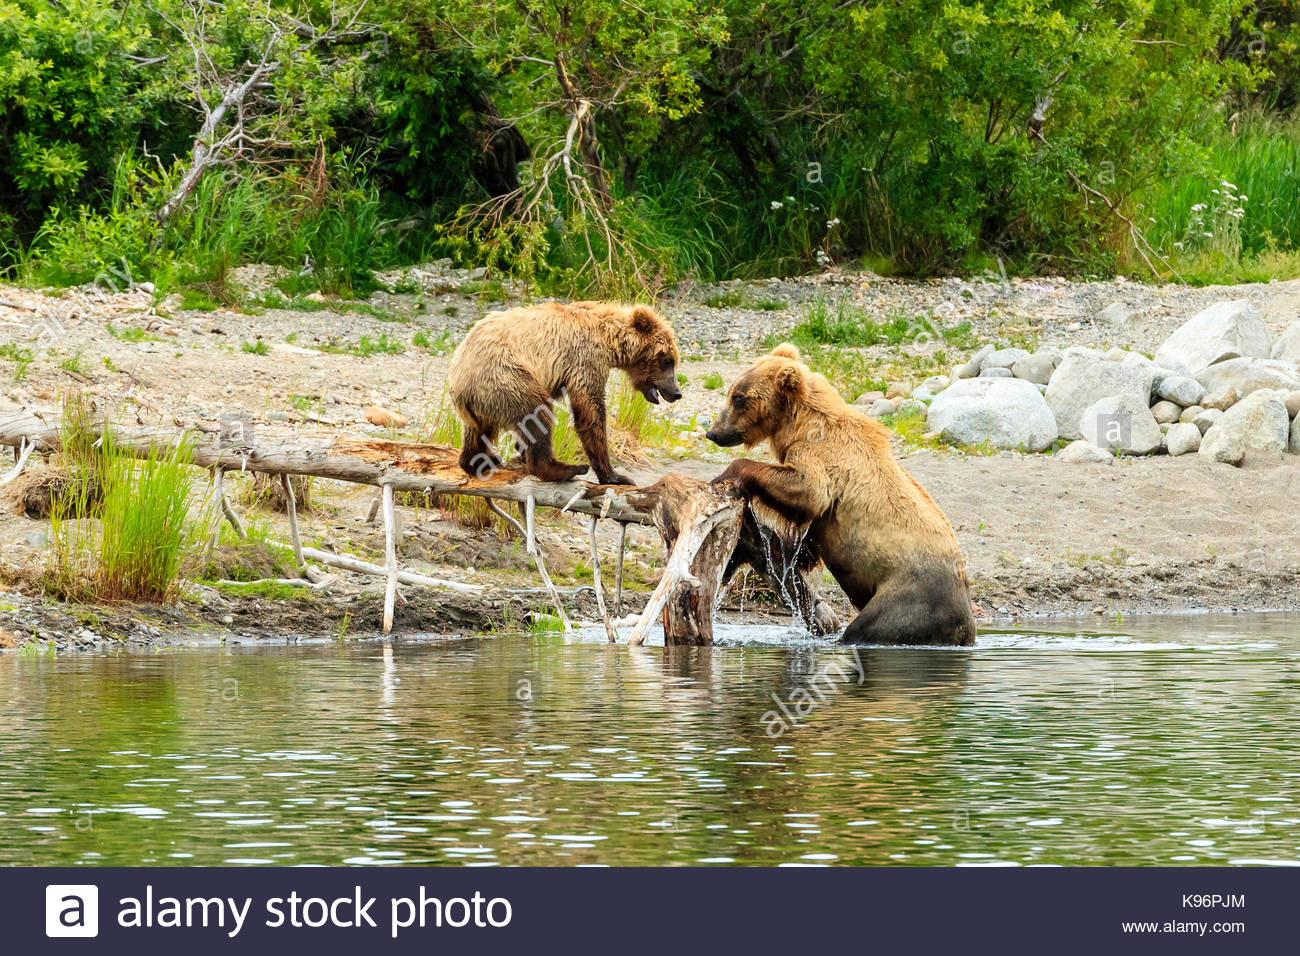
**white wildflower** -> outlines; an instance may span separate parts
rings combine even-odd
[[[838,217],[830,220],[826,222],[827,229],[832,229],[840,225],[841,221]]]
[[[772,200],[769,207],[773,210],[778,210],[782,208],[784,204],[780,201],[776,200]]]

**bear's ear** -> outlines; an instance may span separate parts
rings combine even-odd
[[[772,350],[771,356],[787,358],[796,361],[801,361],[801,356],[796,346],[790,343],[782,343]]]
[[[803,393],[805,385],[803,375],[799,368],[787,367],[779,370],[776,375],[776,386],[779,392],[787,397],[792,398],[798,397]]]
[[[650,336],[658,326],[658,318],[652,309],[646,306],[634,306],[631,317],[631,326],[634,332],[644,336]]]

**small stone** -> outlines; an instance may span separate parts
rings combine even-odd
[[[885,397],[884,392],[879,390],[865,392],[858,396],[854,403],[855,405],[868,407],[877,401]]]
[[[287,412],[281,411],[268,411],[265,416],[266,420],[270,422],[285,422],[289,420],[289,416]]]
[[[1013,374],[1011,369],[1004,367],[990,367],[982,370],[979,375],[980,378],[1012,378]]]
[[[1193,453],[1199,449],[1202,439],[1201,431],[1195,424],[1188,422],[1182,422],[1172,426],[1165,438],[1168,454],[1175,457]]]
[[[1174,402],[1181,406],[1187,407],[1198,404],[1206,393],[1206,388],[1193,378],[1175,374],[1163,377],[1154,383],[1154,391],[1159,398]]]
[[[1181,422],[1194,422],[1197,416],[1205,410],[1200,405],[1192,405],[1182,410],[1178,420]]]
[[[1012,367],[1012,373],[1014,377],[1038,384],[1046,385],[1049,381],[1059,359],[1055,360],[1050,356],[1036,353],[1019,360]]]
[[[1215,424],[1222,418],[1225,412],[1219,409],[1205,409],[1193,419],[1193,424],[1196,425],[1203,435]]]
[[[1171,401],[1160,401],[1151,407],[1151,411],[1157,423],[1164,424],[1176,422],[1179,420],[1182,410],[1180,406]]]
[[[905,398],[897,404],[896,414],[917,414],[924,416],[927,414],[928,408],[924,402],[910,398]]]
[[[871,417],[876,418],[894,414],[897,409],[896,403],[888,399],[882,398],[872,403],[866,410],[866,414]]]
[[[379,406],[369,406],[364,409],[364,415],[367,421],[380,427],[403,428],[409,424],[409,420],[404,416],[398,413],[390,411]]]
[[[948,377],[943,375],[936,375],[926,379],[912,391],[911,397],[920,401],[929,402],[949,385],[950,381]]]
[[[1029,357],[1030,353],[1024,349],[1012,347],[993,351],[984,358],[981,364],[981,373],[991,368],[1002,368],[1011,369],[1016,362]]]
[[[1205,396],[1200,403],[1205,409],[1225,411],[1238,402],[1240,397],[1236,388],[1230,384],[1224,386]]]
[[[894,382],[888,384],[885,397],[891,400],[897,401],[909,397],[911,393],[911,388],[907,383],[901,382]]]
[[[1071,322],[1066,327],[1066,331],[1073,333],[1078,332],[1082,330],[1082,325],[1077,322]]]
[[[984,359],[995,351],[995,347],[990,344],[984,346],[973,354],[967,362],[955,371],[955,378],[974,378],[978,376]]]
[[[1081,438],[1069,444],[1056,455],[1059,460],[1074,463],[1109,462],[1114,461],[1114,455],[1109,451],[1099,447]]]
[[[1289,435],[1289,450],[1294,453],[1300,453],[1300,415],[1291,424]]]

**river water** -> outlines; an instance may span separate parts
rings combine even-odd
[[[766,628],[724,628],[726,644],[708,650],[610,647],[597,633],[567,639],[555,634],[314,644],[193,647],[44,659],[0,654],[0,863],[53,865],[300,864],[909,864],[1300,864],[1300,615],[1244,615],[1038,625],[982,633],[974,649],[844,649]]]

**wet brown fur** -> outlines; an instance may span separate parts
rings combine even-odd
[[[730,387],[727,405],[709,432],[721,444],[745,444],[747,448],[769,440],[778,466],[740,458],[715,481],[730,483],[757,505],[756,515],[772,512],[781,520],[768,521],[786,536],[806,526],[810,545],[860,612],[841,638],[854,643],[970,645],[976,636],[964,563],[951,524],[923,487],[892,458],[889,430],[843,401],[826,379],[803,364],[795,347],[786,343],[759,360]]]
[[[577,432],[591,466],[602,484],[632,484],[630,479],[612,470],[606,427],[605,389],[610,370],[624,369],[634,386],[649,398],[657,393],[673,400],[681,395],[675,378],[679,355],[670,325],[650,306],[593,302],[561,303],[549,302],[488,314],[473,327],[453,355],[448,379],[451,398],[464,425],[464,442],[459,461],[464,472],[483,478],[501,465],[493,447],[500,432],[510,429],[519,437],[526,470],[545,481],[566,481],[586,471],[586,466],[556,462],[552,452],[553,403],[567,396]]]

